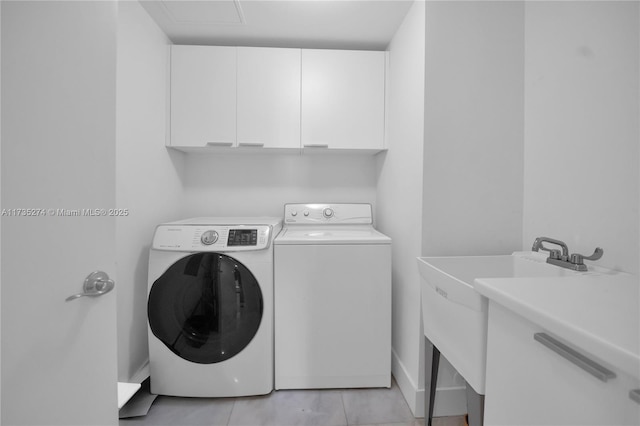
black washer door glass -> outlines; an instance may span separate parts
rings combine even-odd
[[[148,308],[148,316],[151,329],[154,335],[164,343],[169,349],[182,358],[196,363],[209,364],[224,361],[236,355],[246,347],[256,334],[261,322],[263,310],[263,298],[258,282],[250,271],[238,261],[228,256],[218,253],[196,253],[183,258],[176,262],[160,277],[154,283],[149,293]]]

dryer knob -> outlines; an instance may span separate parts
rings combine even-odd
[[[325,208],[323,211],[323,216],[326,218],[330,218],[334,216],[334,212],[333,209],[329,208]]]
[[[203,233],[201,237],[201,243],[205,245],[211,245],[215,243],[218,239],[219,236],[217,232],[213,230],[208,230]]]

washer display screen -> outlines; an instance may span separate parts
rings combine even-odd
[[[173,352],[182,358],[196,363],[209,364],[225,361],[239,353],[248,345],[259,329],[263,312],[263,296],[257,281],[251,272],[241,263],[231,257],[218,253],[196,253],[185,257],[176,262],[160,277],[154,283],[150,290],[148,302],[148,318],[152,333]]]
[[[232,229],[229,231],[228,246],[257,246],[257,229]]]

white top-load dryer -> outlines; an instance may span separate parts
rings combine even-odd
[[[193,397],[223,397],[268,394],[273,389],[273,239],[281,229],[281,218],[198,218],[159,225],[156,230],[149,256],[148,331],[151,393],[158,394]]]
[[[275,389],[386,387],[391,386],[391,239],[374,229],[371,204],[286,204],[284,211],[284,228],[274,242],[275,302]]]

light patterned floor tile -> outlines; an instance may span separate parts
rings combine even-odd
[[[391,389],[362,389],[344,390],[342,393],[345,411],[349,425],[353,425],[409,423],[415,420],[398,386],[393,382]]]
[[[269,396],[244,398],[237,399],[233,409],[229,423],[229,426],[346,426],[347,424],[340,391],[294,390],[281,390],[273,392]]]
[[[231,412],[234,405],[234,400],[229,398],[187,398],[159,396],[153,404],[149,412],[146,416],[127,419],[120,419],[119,426],[227,426]]]
[[[425,426],[424,419],[414,418],[396,383],[393,382],[391,389],[304,390],[279,390],[265,396],[234,398],[185,398],[158,396],[147,416],[120,420],[119,426],[291,426]],[[465,416],[439,417],[433,419],[433,426],[465,426]]]
[[[434,417],[432,423],[433,426],[465,426],[467,425],[464,414],[463,416],[439,417]]]
[[[369,425],[357,425],[360,426],[425,426],[424,419],[420,418],[418,418],[408,422],[394,423],[371,424]]]

